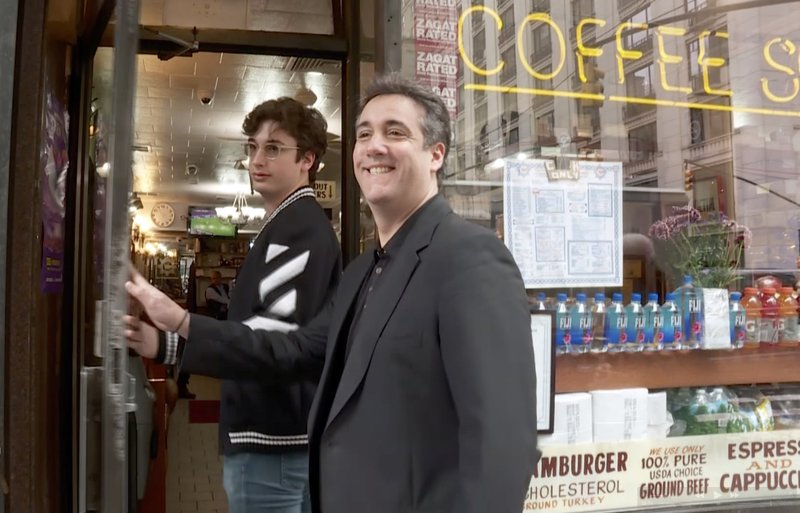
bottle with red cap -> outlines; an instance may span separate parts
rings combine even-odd
[[[782,287],[780,290],[780,295],[778,299],[779,305],[779,331],[778,338],[780,346],[793,347],[797,347],[800,343],[800,332],[798,325],[798,304],[794,297],[794,291],[792,287]]]
[[[776,295],[776,289],[772,287],[765,287],[762,291],[760,297],[762,307],[761,314],[761,330],[760,337],[761,345],[777,345],[780,321],[780,307]]]

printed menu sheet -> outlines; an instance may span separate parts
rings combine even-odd
[[[527,288],[622,286],[622,166],[620,162],[574,161],[569,169],[555,169],[552,160],[507,160],[504,170],[504,226],[505,242],[517,262]]]

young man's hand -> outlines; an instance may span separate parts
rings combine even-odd
[[[134,269],[131,269],[131,280],[125,283],[125,287],[130,296],[142,306],[155,327],[163,331],[177,331],[181,328],[187,328],[188,322],[186,318],[186,311],[162,292],[152,285]]]
[[[152,359],[156,357],[158,350],[158,330],[151,325],[146,323],[135,317],[127,315],[122,318],[126,329],[124,333],[127,340],[128,346],[137,352],[141,356]]]

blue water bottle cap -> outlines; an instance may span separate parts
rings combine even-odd
[[[653,292],[652,292],[648,294],[648,301],[651,301],[658,302],[658,294]]]
[[[595,301],[598,302],[603,302],[605,299],[605,294],[603,293],[596,293],[594,297]]]
[[[564,293],[558,293],[556,297],[559,302],[563,302],[566,301],[567,297],[568,296]]]
[[[691,275],[685,275],[683,278],[684,285],[685,284],[691,284],[693,280]]]
[[[581,302],[585,302],[586,298],[586,294],[584,293],[580,293],[576,294],[576,301]]]
[[[536,296],[538,300],[542,301],[546,299],[546,294],[542,292],[536,294],[538,295]]]
[[[636,302],[640,303],[641,301],[641,294],[637,293],[633,293],[631,296],[631,302]]]
[[[613,293],[612,296],[612,301],[617,302],[621,302],[623,299],[623,297],[621,293]]]
[[[737,302],[740,301],[741,297],[741,293],[739,292],[731,292],[730,295],[730,300],[733,301]]]
[[[665,295],[665,301],[675,301],[676,297],[675,293],[670,292]]]

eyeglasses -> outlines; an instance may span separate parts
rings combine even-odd
[[[260,147],[267,159],[273,160],[278,158],[283,150],[299,150],[299,147],[285,146],[274,143],[269,143],[261,145],[251,141],[245,144],[245,151],[249,158],[253,159],[257,154]]]

